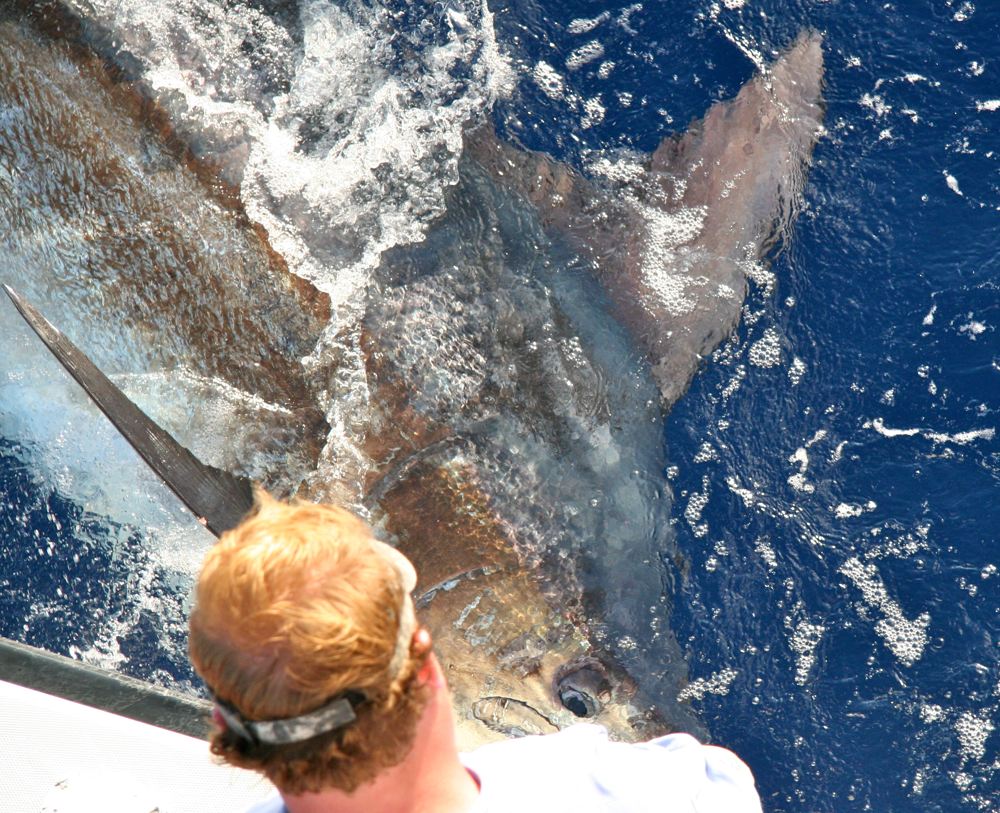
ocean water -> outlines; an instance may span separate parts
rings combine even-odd
[[[769,273],[752,284],[738,331],[710,357],[662,425],[663,477],[673,492],[671,549],[661,563],[672,592],[670,620],[690,667],[686,696],[714,740],[737,751],[754,769],[767,811],[955,811],[1000,809],[1000,556],[997,551],[1000,472],[1000,262],[993,238],[1000,213],[1000,12],[985,2],[752,2],[428,4],[302,3],[298,18],[281,4],[175,4],[171,14],[150,14],[150,4],[80,0],[72,5],[152,89],[185,137],[229,179],[242,181],[245,205],[295,271],[330,293],[339,325],[355,317],[381,252],[416,242],[433,224],[456,172],[460,129],[488,112],[500,133],[585,171],[598,160],[649,151],[737,89],[805,27],[824,33],[826,121],[792,231],[769,255]],[[184,653],[186,591],[200,552],[208,545],[108,430],[81,417],[82,407],[11,317],[3,316],[10,360],[2,395],[2,634],[194,691]],[[386,157],[399,171],[374,182],[351,169]],[[350,436],[329,441],[349,461]],[[355,393],[347,364],[341,393]]]
[[[691,575],[678,595],[675,625],[690,654],[692,676],[726,677],[716,695],[708,691],[699,706],[713,733],[749,758],[773,810],[993,810],[1000,807],[998,649],[997,508],[998,462],[1000,265],[991,238],[998,211],[997,98],[1000,80],[989,68],[998,51],[986,32],[998,30],[995,7],[940,3],[773,5],[747,4],[736,13],[748,28],[764,27],[760,12],[787,25],[790,17],[826,32],[828,134],[816,151],[803,213],[793,237],[772,265],[777,281],[773,295],[751,299],[739,334],[713,358],[666,422],[681,545],[691,557]]]

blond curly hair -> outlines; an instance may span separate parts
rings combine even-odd
[[[218,700],[238,710],[245,720],[279,720],[313,711],[340,694],[355,697],[355,722],[299,743],[273,744],[251,741],[222,724],[211,735],[211,750],[226,762],[263,773],[284,793],[297,794],[335,788],[350,792],[403,759],[412,747],[416,727],[430,694],[416,678],[429,652],[411,646],[399,670],[391,668],[400,630],[405,591],[397,568],[378,551],[369,526],[351,513],[335,506],[278,501],[259,491],[255,512],[208,552],[198,580],[190,623],[189,651],[192,662]]]

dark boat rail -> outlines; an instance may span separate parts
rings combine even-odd
[[[5,638],[0,638],[0,680],[75,702],[192,737],[205,739],[210,731],[211,706],[207,701],[192,697],[140,680]]]

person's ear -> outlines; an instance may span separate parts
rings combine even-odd
[[[415,657],[421,657],[429,653],[432,647],[432,639],[429,630],[425,627],[421,626],[414,632],[411,643],[411,655]]]
[[[432,640],[429,630],[422,626],[414,634],[411,646],[411,652],[413,656],[426,658],[417,675],[417,680],[423,684],[436,687],[444,684],[444,679],[439,665],[431,650],[432,646]]]

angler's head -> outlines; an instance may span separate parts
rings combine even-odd
[[[408,755],[430,694],[421,675],[430,649],[425,635],[419,635],[411,594],[417,578],[412,565],[394,549],[374,539],[370,527],[348,511],[326,505],[280,503],[260,493],[256,512],[222,537],[207,555],[197,584],[196,605],[190,618],[190,655],[216,703],[212,749],[229,763],[263,772],[282,792],[299,793],[334,787],[350,792]]]

